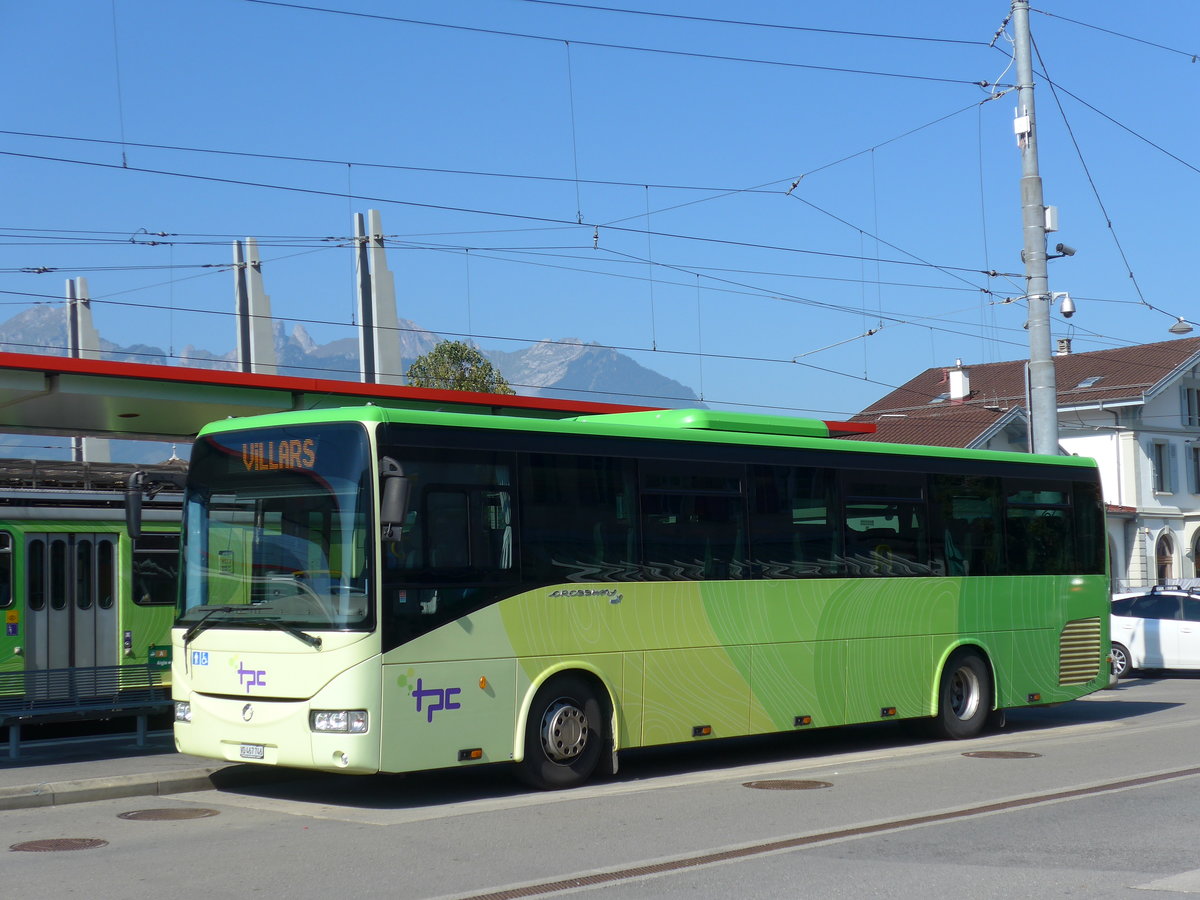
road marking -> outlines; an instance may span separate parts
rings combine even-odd
[[[448,895],[438,900],[516,900],[632,881],[655,876],[785,852],[807,847],[1031,807],[1176,780],[1200,776],[1200,767],[1183,769],[1085,787],[1053,792],[923,815],[715,850],[677,858],[579,874],[553,880],[501,888],[485,892]],[[1200,873],[1192,872],[1142,886],[1146,889],[1186,891],[1200,889]],[[1170,883],[1169,887],[1153,887]]]
[[[1200,893],[1200,869],[1198,869],[1157,880],[1141,885],[1136,885],[1132,887],[1139,890],[1170,891],[1184,893]]]

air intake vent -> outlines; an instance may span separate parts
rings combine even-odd
[[[1099,617],[1068,622],[1061,633],[1059,651],[1060,665],[1059,686],[1084,684],[1090,682],[1096,678],[1100,671],[1101,653],[1101,623]]]

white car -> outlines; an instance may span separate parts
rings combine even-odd
[[[1200,669],[1200,592],[1177,588],[1157,586],[1145,591],[1114,595],[1111,608],[1111,637],[1112,669],[1114,677],[1119,678],[1136,669]]]

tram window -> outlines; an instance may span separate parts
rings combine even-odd
[[[66,547],[65,541],[57,540],[51,542],[50,551],[49,592],[51,609],[60,610],[65,608],[67,601],[66,578],[67,570]]]
[[[45,608],[46,598],[45,567],[45,543],[42,539],[29,541],[27,553],[27,595],[29,610],[34,611],[40,611]]]
[[[111,609],[114,603],[115,583],[114,554],[114,544],[108,540],[100,542],[97,546],[97,605],[102,609]]]
[[[77,607],[82,610],[90,609],[93,603],[94,597],[92,578],[92,567],[93,559],[92,542],[88,540],[79,540],[76,545],[75,589],[76,603]]]
[[[132,558],[133,577],[132,582],[132,593],[134,602],[139,605],[171,605],[175,604],[179,570],[179,540],[176,534],[143,534],[135,541]]]
[[[13,574],[12,549],[12,536],[6,532],[0,532],[0,609],[12,606],[14,601],[12,580]]]

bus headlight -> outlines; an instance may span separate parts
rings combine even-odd
[[[355,734],[366,733],[368,729],[368,716],[366,710],[313,710],[310,714],[310,727],[313,732],[324,733],[350,733]]]
[[[186,701],[175,701],[175,713],[174,720],[178,723],[190,723],[192,719],[191,713],[190,702]]]

